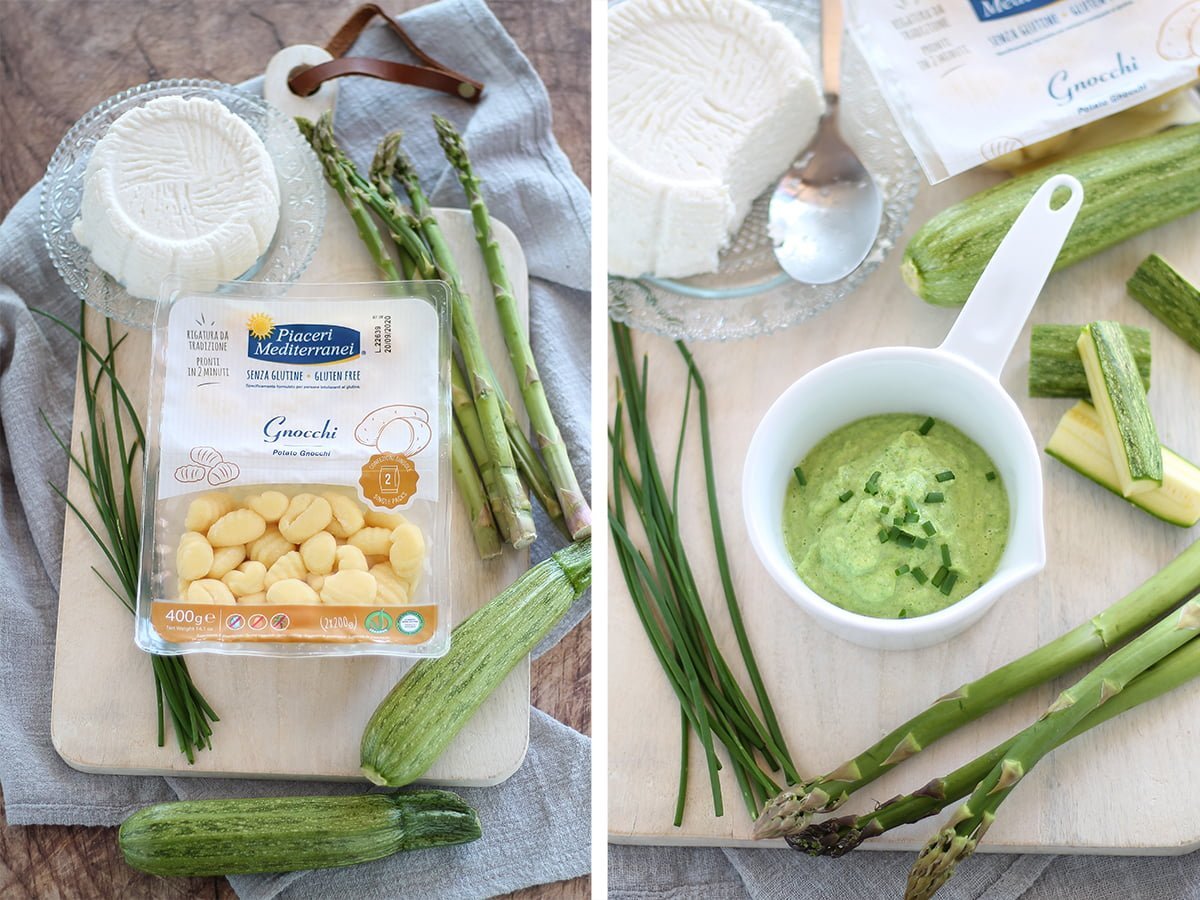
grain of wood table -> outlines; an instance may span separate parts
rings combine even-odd
[[[80,115],[105,98],[138,82],[175,77],[207,77],[235,83],[259,73],[273,52],[293,42],[323,43],[359,0],[205,0],[204,4],[186,0],[108,0],[73,5],[57,0],[0,0],[0,127],[5,152],[0,153],[0,218],[41,175],[59,139]],[[123,864],[113,829],[54,826],[5,827],[0,796],[0,898],[22,898],[230,898],[235,896],[224,879],[162,880],[143,875]],[[589,7],[585,0],[489,0],[490,6],[544,80],[552,102],[555,136],[585,184],[590,183],[590,50]],[[532,701],[535,706],[584,733],[590,733],[590,618],[533,665]],[[587,877],[529,889],[509,896],[523,900],[577,900],[591,895]],[[384,4],[393,12],[415,4],[397,1]]]

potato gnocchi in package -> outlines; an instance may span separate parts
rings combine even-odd
[[[931,183],[1000,157],[1019,153],[1033,158],[1056,147],[1046,142],[1081,126],[1145,102],[1196,79],[1200,55],[1200,3],[1193,0],[847,0],[849,30],[862,49],[891,108]]]
[[[368,653],[433,657],[447,652],[450,636],[447,552],[449,533],[449,295],[441,281],[406,284],[296,285],[225,284],[213,293],[190,292],[174,284],[160,305],[155,322],[136,643],[154,653],[216,652],[267,655],[338,655]]]

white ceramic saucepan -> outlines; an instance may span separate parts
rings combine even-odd
[[[1040,571],[1045,564],[1040,455],[1026,422],[997,380],[1083,202],[1083,187],[1070,175],[1056,175],[1047,180],[1028,203],[994,254],[942,345],[935,349],[900,347],[870,349],[840,357],[806,374],[779,397],[764,416],[751,441],[743,474],[743,508],[752,544],[771,576],[803,609],[834,634],[861,645],[884,649],[916,649],[948,639],[978,620],[1005,591]],[[977,590],[937,613],[906,619],[875,618],[847,611],[821,598],[800,579],[783,543],[783,502],[794,468],[821,439],[840,427],[870,415],[913,412],[950,422],[981,446],[992,459],[1007,491],[1010,507],[1010,532],[996,573]]]

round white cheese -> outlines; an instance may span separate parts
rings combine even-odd
[[[609,11],[609,272],[631,277],[646,274],[678,278],[717,269],[718,256],[745,219],[755,198],[778,178],[813,137],[825,105],[807,53],[790,31],[748,0],[625,0]]]
[[[269,246],[279,221],[280,194],[274,165],[261,139],[247,123],[216,100],[171,96],[155,99],[120,116],[96,145],[86,169],[80,215],[72,227],[77,240],[89,250],[96,264],[124,285],[132,296],[157,299],[163,278],[172,273],[203,284],[235,278],[250,268]]]

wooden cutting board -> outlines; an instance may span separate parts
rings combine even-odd
[[[1042,574],[1001,598],[981,622],[947,644],[910,653],[873,651],[842,641],[819,628],[771,580],[750,547],[741,513],[741,466],[753,431],[772,400],[805,372],[841,354],[878,345],[934,346],[942,341],[958,311],[925,305],[906,290],[897,271],[905,241],[931,215],[996,180],[987,175],[967,175],[921,192],[904,239],[857,292],[806,324],[751,342],[696,344],[693,349],[709,390],[718,486],[734,577],[752,644],[797,766],[805,777],[827,772],[942,694],[1046,642],[1102,609],[1154,573],[1200,535],[1161,523],[1045,456],[1044,462],[1048,565]],[[1009,799],[980,849],[987,851],[1125,853],[1182,853],[1200,847],[1200,769],[1193,763],[1200,720],[1199,682],[1095,729],[1045,759]],[[638,622],[614,556],[610,552],[609,839],[623,843],[750,846],[750,819],[730,775],[723,777],[726,814],[714,819],[700,743],[693,740],[688,804],[682,828],[672,827],[679,758],[679,708]],[[1037,323],[1081,323],[1104,317],[1147,327],[1152,331],[1153,385],[1149,398],[1164,443],[1193,459],[1200,459],[1200,416],[1195,415],[1200,356],[1125,294],[1124,282],[1143,258],[1158,251],[1195,281],[1200,279],[1195,215],[1134,239],[1051,277],[1030,319]],[[1068,681],[1039,689],[933,746],[850,800],[843,812],[859,812],[949,771],[1030,723]],[[703,490],[699,449],[695,439],[685,452],[683,533],[718,639],[731,660],[739,658],[720,593]],[[634,349],[650,353],[652,422],[662,464],[668,464],[677,438],[685,378],[678,354],[668,341],[636,333]],[[1028,421],[1040,447],[1072,401],[1028,398],[1028,325],[1001,379]],[[874,849],[917,849],[948,813],[863,844]],[[1118,799],[1132,788],[1136,803]],[[778,840],[752,846],[782,847]]]
[[[186,657],[194,680],[222,719],[214,727],[213,748],[199,753],[191,767],[168,735],[166,747],[157,747],[155,703],[150,659],[133,644],[133,619],[101,583],[92,568],[108,573],[103,556],[76,518],[68,513],[65,525],[50,733],[57,752],[73,767],[88,772],[338,780],[359,780],[359,741],[368,717],[412,661],[388,657],[282,659],[194,654]],[[504,780],[519,768],[527,749],[529,717],[529,663],[521,663],[468,722],[422,780],[445,785],[490,785]],[[507,549],[500,558],[483,562],[476,554],[464,510],[455,495],[452,508],[452,617],[459,623],[529,568],[529,552]],[[518,395],[504,343],[492,305],[490,280],[476,245],[469,212],[440,208],[437,212],[475,306],[485,346],[508,396]],[[336,195],[328,189],[325,229],[317,253],[301,280],[306,283],[378,280],[375,268]],[[150,355],[150,332],[133,331],[118,353],[120,377],[144,415]],[[528,273],[521,247],[510,229],[496,221],[496,234],[524,316],[528,313]],[[92,510],[83,479],[72,470],[67,496],[84,510]],[[73,451],[80,453],[80,424],[86,421],[81,392],[77,383]],[[89,333],[100,336],[103,318],[89,309]]]

